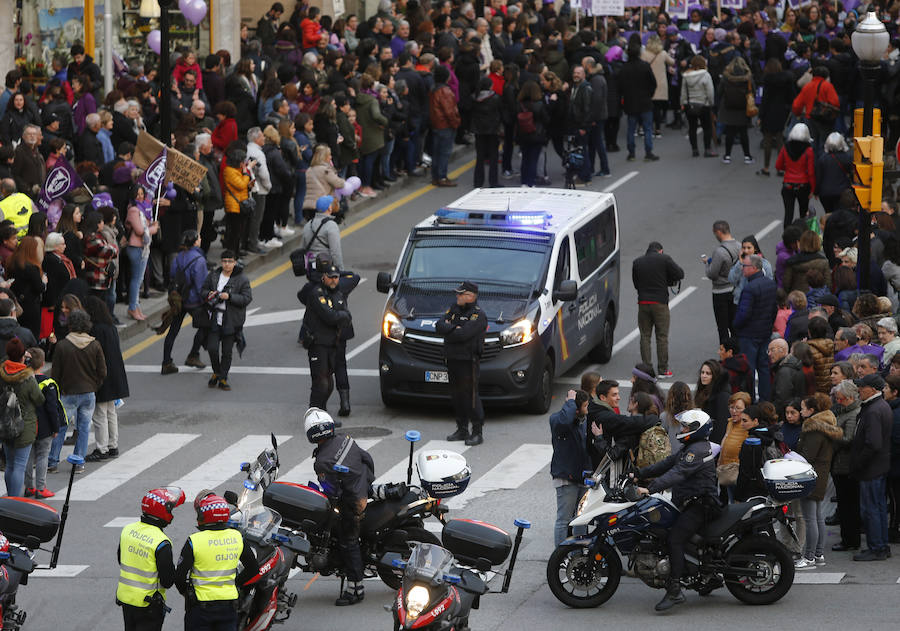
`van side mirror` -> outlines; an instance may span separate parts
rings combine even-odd
[[[572,301],[576,299],[578,294],[578,289],[576,281],[572,280],[563,280],[557,289],[553,291],[552,297],[554,301]]]
[[[376,279],[376,288],[378,292],[386,294],[390,292],[392,281],[390,273],[386,272],[378,272]]]

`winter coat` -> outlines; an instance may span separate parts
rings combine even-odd
[[[784,129],[790,110],[793,92],[793,79],[791,73],[787,71],[765,74],[762,79],[763,94],[759,109],[759,117],[762,131],[774,134],[780,134]]]
[[[776,246],[776,256],[775,279],[779,287],[784,287],[783,279],[787,261],[796,253],[785,246],[783,242],[779,242]]]
[[[750,367],[747,357],[744,353],[739,353],[723,360],[720,362],[724,370],[728,373],[728,377],[731,393],[742,392],[751,392],[753,388],[753,372]]]
[[[345,180],[339,177],[335,171],[334,167],[329,165],[317,165],[309,168],[306,172],[306,191],[303,203],[303,209],[315,209],[317,201],[321,196],[332,195],[335,190],[345,187]]]
[[[776,169],[785,172],[783,183],[788,184],[808,184],[814,191],[816,187],[816,168],[814,152],[809,144],[801,141],[789,140],[781,149],[776,159]]]
[[[588,129],[593,121],[591,113],[593,97],[591,84],[586,80],[576,85],[573,85],[570,95],[569,108],[569,122],[571,129],[578,130]]]
[[[472,107],[472,119],[471,123],[473,133],[477,135],[492,135],[500,134],[502,130],[501,98],[492,90],[483,90],[477,94]]]
[[[701,69],[697,70],[688,70],[683,75],[680,93],[680,101],[682,105],[695,104],[707,107],[712,107],[715,101],[715,91],[712,79],[709,73],[706,69]]]
[[[222,291],[229,294],[223,318],[221,327],[225,335],[236,334],[242,329],[246,318],[246,309],[252,300],[252,292],[249,280],[242,272],[241,268],[236,267]],[[217,289],[219,278],[222,272],[221,267],[209,273],[201,288],[201,295],[205,297],[208,293]],[[210,320],[215,321],[216,314],[213,310]]]
[[[728,403],[731,395],[730,386],[728,382],[728,374],[723,370],[718,380],[711,384],[712,391],[710,395],[700,408],[711,417],[713,426],[709,438],[710,442],[721,443],[726,431],[729,417]]]
[[[115,326],[102,323],[94,323],[91,330],[91,334],[101,346],[106,367],[106,375],[100,387],[96,393],[96,402],[101,403],[129,397],[129,387],[120,345],[119,336]]]
[[[359,153],[364,156],[380,150],[384,147],[385,141],[383,132],[389,121],[382,115],[377,100],[368,93],[359,93],[356,100],[357,119],[362,129],[362,140]]]
[[[228,145],[238,139],[238,126],[235,118],[225,118],[218,123],[212,133],[211,138],[213,146],[223,152],[227,150]]]
[[[893,424],[893,414],[889,405],[883,398],[882,393],[877,393],[871,398],[862,402],[855,433],[850,448],[850,474],[859,481],[868,481],[886,475],[890,469],[891,440]]]
[[[622,97],[623,110],[626,115],[638,115],[644,112],[652,111],[652,99],[657,88],[657,83],[650,65],[639,58],[634,58],[623,64],[618,76],[618,90]]]
[[[97,290],[104,290],[108,289],[113,279],[110,274],[111,269],[110,265],[118,255],[118,247],[113,243],[108,242],[100,232],[96,232],[84,238],[84,261],[85,265],[82,276],[91,288]]]
[[[834,344],[833,340],[825,338],[816,338],[807,340],[812,352],[815,373],[816,391],[825,394],[829,394],[832,387],[830,377],[831,370],[834,363]]]
[[[22,133],[27,125],[31,124],[40,126],[40,119],[26,104],[21,111],[12,107],[12,101],[0,121],[0,139],[4,144],[9,145],[22,139]]]
[[[669,298],[668,288],[684,278],[684,271],[669,255],[649,249],[644,255],[635,259],[632,266],[632,280],[637,293],[638,302],[650,302],[668,304]]]
[[[551,438],[553,450],[550,471],[551,477],[581,484],[583,479],[583,471],[591,469],[591,460],[587,450],[586,425],[585,418],[576,417],[577,408],[574,400],[567,400],[560,411],[550,416],[549,422],[551,431]]]
[[[823,151],[816,161],[815,177],[816,187],[814,193],[819,196],[830,197],[838,197],[853,184],[850,178],[854,170],[851,152],[839,152],[835,153]]]
[[[801,432],[796,449],[813,467],[817,476],[815,489],[806,499],[820,501],[824,499],[833,457],[833,445],[832,441],[843,437],[843,430],[837,426],[835,416],[831,410],[826,410],[811,416],[803,421]]]
[[[35,409],[37,422],[36,440],[51,437],[67,426],[67,420],[65,411],[57,386],[50,377],[39,373],[34,373],[34,377],[45,399],[44,403]]]
[[[458,109],[456,104],[456,100],[451,89],[445,84],[438,84],[432,91],[429,96],[429,110],[430,122],[432,129],[456,129],[461,123]]]
[[[654,101],[668,101],[668,91],[667,66],[674,65],[675,61],[666,51],[660,51],[655,53],[651,52],[645,48],[641,53],[641,59],[649,64],[654,76],[655,84],[655,89],[651,98]]]
[[[224,186],[223,199],[225,212],[230,213],[240,213],[240,207],[239,203],[249,198],[250,193],[249,188],[251,180],[250,176],[245,174],[239,169],[226,165],[224,171]]]
[[[743,276],[743,263],[739,258],[732,266],[728,274],[728,280],[734,287],[734,303],[739,304],[740,297],[748,278]],[[763,267],[762,270],[765,277],[770,279],[774,279],[773,271],[771,265],[767,259],[763,258],[762,263]]]
[[[719,243],[708,260],[705,267],[705,274],[712,282],[712,293],[726,293],[734,290],[734,286],[728,281],[728,276],[731,268],[735,262],[740,260],[740,244],[733,239]]]
[[[823,273],[827,287],[831,281],[831,271],[826,258],[821,252],[809,253],[801,252],[790,257],[786,263],[783,281],[783,288],[789,293],[794,290],[799,290],[805,295],[809,290],[809,285],[806,279],[806,273],[811,269],[818,269]]]
[[[617,119],[621,116],[622,110],[622,104],[619,77],[623,64],[622,60],[614,60],[608,64],[607,83],[607,112],[608,118]]]
[[[784,418],[784,409],[791,400],[804,396],[806,392],[805,376],[802,370],[802,364],[796,356],[789,354],[771,366],[771,371],[773,378],[773,403],[779,418]]]
[[[517,112],[528,111],[532,111],[535,128],[535,132],[530,134],[524,134],[517,126],[516,133],[517,140],[521,145],[530,144],[542,144],[546,143],[548,139],[547,132],[547,125],[549,121],[548,111],[542,100],[537,101],[524,101],[519,104]]]
[[[620,460],[627,451],[637,448],[642,433],[659,422],[658,417],[653,415],[647,416],[630,416],[618,414],[607,403],[591,401],[588,408],[588,429],[587,433],[588,449],[592,463],[592,468],[597,468],[604,455],[608,454],[612,460]],[[590,429],[592,423],[603,429],[602,435],[595,437]]]
[[[252,177],[251,194],[266,195],[270,192],[272,184],[266,157],[262,147],[255,142],[248,142],[246,152],[248,160],[255,160],[256,163],[252,170]]]
[[[88,393],[92,394],[98,391],[106,377],[106,363],[100,343],[92,336],[86,333],[79,333],[71,332],[63,339],[58,342],[54,352],[51,376],[58,384],[62,395],[84,394]]]
[[[792,103],[792,111],[795,116],[809,118],[816,100],[828,103],[836,107],[840,107],[839,99],[834,87],[831,82],[824,78],[820,77],[813,77],[802,89]]]
[[[315,217],[304,225],[302,233],[302,244],[312,254],[326,253],[330,255],[332,262],[339,270],[343,268],[343,263],[340,236],[340,231],[336,222],[331,216],[324,213],[317,213]]]
[[[170,278],[175,279],[180,269],[184,272],[186,293],[182,292],[182,305],[185,310],[190,310],[200,305],[205,300],[200,290],[208,273],[206,257],[203,251],[198,247],[193,247],[179,252],[172,262],[170,272]]]
[[[836,417],[836,426],[842,430],[842,436],[832,439],[834,452],[832,459],[831,471],[833,475],[849,475],[851,462],[850,453],[850,447],[856,431],[857,421],[860,411],[860,402],[857,398],[847,407],[835,404],[832,409]],[[896,400],[897,406],[892,406],[896,427],[897,421],[897,411],[900,407],[900,398],[890,402],[892,405]],[[893,455],[891,461],[893,466]]]
[[[742,293],[733,322],[733,328],[737,336],[757,340],[767,340],[771,335],[772,328],[777,310],[776,293],[776,284],[770,279],[765,277],[761,270],[750,276]]]
[[[718,114],[718,123],[728,126],[746,127],[750,125],[750,119],[746,114],[746,95],[752,92],[752,81],[750,73],[737,65],[729,64],[723,73],[719,86],[719,91],[722,96]]]
[[[21,363],[6,360],[0,368],[0,379],[16,393],[24,424],[23,430],[13,443],[16,448],[26,447],[34,442],[37,432],[37,418],[36,409],[44,404],[44,397],[34,377],[33,370]]]
[[[265,156],[271,182],[271,188],[268,194],[275,195],[287,195],[289,198],[293,190],[293,171],[288,165],[284,159],[280,146],[267,141],[262,149]]]
[[[590,121],[596,124],[603,124],[608,117],[608,92],[607,81],[601,72],[596,72],[590,76],[589,83],[591,87]]]

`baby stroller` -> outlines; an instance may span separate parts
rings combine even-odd
[[[564,141],[562,163],[565,173],[565,189],[575,189],[575,178],[581,170],[584,164],[586,158],[583,146],[577,142],[574,135],[567,135]]]

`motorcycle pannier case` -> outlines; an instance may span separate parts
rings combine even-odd
[[[817,477],[813,466],[807,462],[788,459],[774,459],[764,463],[762,470],[769,496],[780,502],[787,502],[808,496],[815,489]]]
[[[449,498],[460,494],[466,489],[471,477],[471,472],[464,457],[456,452],[445,450],[427,450],[418,452],[416,460],[416,467],[422,487],[432,498]]]
[[[278,511],[286,525],[293,527],[298,526],[305,520],[310,520],[320,525],[324,524],[329,519],[332,509],[328,498],[322,493],[308,486],[287,482],[274,482],[265,491],[263,498],[263,503],[266,507]]]
[[[464,519],[455,519],[447,522],[442,533],[443,546],[456,556],[474,560],[480,558],[487,559],[493,565],[501,565],[509,555],[513,543],[508,533],[493,525],[481,521]]]
[[[59,527],[60,519],[58,512],[53,508],[39,501],[16,497],[2,497],[0,501],[0,531],[13,543],[24,543],[25,538],[30,535],[38,538],[41,543],[47,543],[55,537]]]

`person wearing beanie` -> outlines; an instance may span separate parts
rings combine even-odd
[[[44,404],[36,408],[37,428],[36,438],[32,445],[24,476],[25,496],[46,499],[54,496],[54,493],[46,488],[46,478],[48,466],[48,457],[53,439],[60,431],[65,433],[67,422],[58,387],[54,380],[41,372],[45,365],[45,355],[42,349],[35,347],[26,349],[25,362],[34,372],[34,377],[45,399]]]
[[[343,269],[343,261],[339,228],[334,216],[339,211],[339,204],[337,199],[329,194],[318,198],[316,202],[316,216],[304,225],[301,247],[307,249],[310,259],[321,253],[326,253],[330,255],[331,260],[338,269]]]
[[[32,446],[37,435],[37,419],[36,408],[43,405],[45,399],[35,379],[33,370],[24,363],[25,346],[19,338],[12,338],[5,345],[6,359],[0,368],[0,400],[4,413],[0,414],[0,426],[5,426],[12,415],[16,415],[16,406],[8,407],[9,397],[13,395],[18,402],[18,410],[23,422],[23,429],[15,438],[4,440],[3,447],[6,459],[5,480],[8,496],[24,496],[24,482],[25,472]]]

